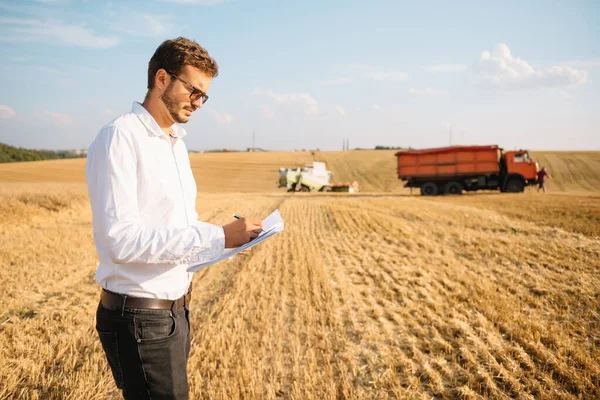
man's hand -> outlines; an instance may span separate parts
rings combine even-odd
[[[223,226],[225,237],[225,248],[235,248],[247,243],[256,238],[262,231],[262,220],[255,218],[242,218]]]

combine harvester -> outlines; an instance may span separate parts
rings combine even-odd
[[[346,192],[353,193],[358,192],[358,184],[355,180],[351,185],[350,182],[342,183],[332,183],[333,172],[326,170],[325,163],[319,162],[313,162],[313,165],[307,165],[302,168],[279,168],[279,187],[287,187],[289,192]]]
[[[456,146],[417,150],[404,150],[396,153],[398,179],[407,181],[404,187],[415,188],[420,188],[422,195],[431,196],[442,194],[461,194],[465,191],[490,190],[497,190],[514,193],[523,192],[526,185],[536,185],[539,167],[526,150],[504,152],[502,148],[496,145],[488,146]]]

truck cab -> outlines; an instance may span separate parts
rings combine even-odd
[[[516,151],[507,151],[502,154],[502,163],[503,175],[506,183],[511,182],[515,182],[511,185],[505,185],[507,191],[521,191],[523,190],[512,190],[514,185],[521,186],[521,182],[523,186],[535,184],[539,170],[539,165],[530,155],[529,151],[523,150]]]

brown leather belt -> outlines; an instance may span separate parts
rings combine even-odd
[[[176,300],[171,300],[147,298],[131,297],[108,291],[104,288],[101,293],[101,302],[103,307],[107,309],[121,311],[125,309],[143,309],[166,310],[173,310],[178,308],[182,308],[188,305],[191,299],[191,286],[190,291],[185,295]]]

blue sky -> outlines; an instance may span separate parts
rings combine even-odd
[[[72,0],[0,1],[0,142],[31,148],[86,148],[103,125],[131,108],[132,101],[142,101],[146,90],[147,63],[162,40],[184,35],[201,43],[219,63],[220,73],[210,88],[210,101],[186,123],[188,148],[197,150],[220,148],[243,149],[252,145],[252,131],[256,136],[256,146],[276,150],[312,149],[341,150],[343,138],[349,138],[351,147],[396,146],[433,147],[448,145],[450,128],[454,144],[498,144],[506,148],[600,150],[600,3],[596,1],[369,1],[270,1],[216,0],[78,1]]]

